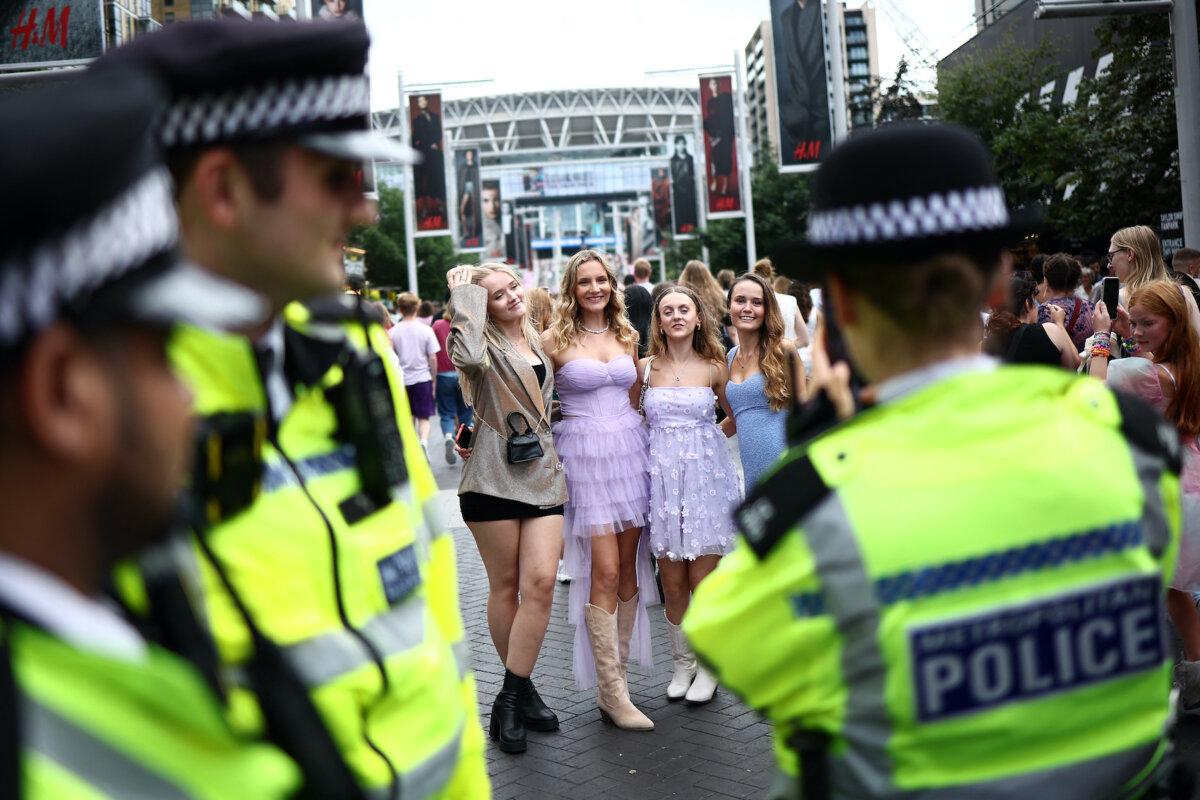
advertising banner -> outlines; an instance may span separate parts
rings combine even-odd
[[[656,167],[651,170],[651,201],[656,237],[660,246],[662,242],[662,237],[673,230],[671,203],[671,183],[669,170],[665,167]]]
[[[806,171],[814,169],[829,149],[832,139],[832,126],[830,112],[830,90],[826,65],[825,26],[822,3],[814,0],[802,4],[792,0],[770,0],[770,5],[774,51],[779,126],[780,166],[782,171]]]
[[[81,2],[69,0],[5,0],[0,6],[0,70],[67,64],[100,57],[104,48],[104,22],[101,0],[85,0]]]
[[[456,206],[459,249],[463,251],[481,251],[483,247],[483,223],[481,209],[481,187],[479,169],[479,152],[478,147],[455,151],[455,171],[457,183]]]
[[[409,113],[412,147],[421,154],[421,163],[413,166],[416,229],[415,236],[449,234],[449,219],[447,213],[447,201],[441,101],[441,94],[429,93],[409,96]]]
[[[696,198],[696,175],[695,162],[693,154],[694,140],[691,135],[677,134],[673,140],[674,151],[669,162],[674,229],[676,238],[688,238],[696,235],[698,227],[698,212]]]
[[[481,181],[481,197],[483,252],[483,261],[505,261],[506,255],[500,181],[495,179]]]
[[[706,172],[705,181],[707,200],[707,215],[710,219],[742,216],[734,108],[733,79],[732,75],[710,75],[700,77],[701,112],[703,124]]]
[[[311,15],[313,19],[332,20],[342,19],[355,20],[362,19],[363,13],[363,0],[311,0]]]

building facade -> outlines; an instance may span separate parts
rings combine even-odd
[[[274,19],[282,17],[296,18],[298,14],[295,0],[137,0],[137,2],[146,2],[150,5],[152,18],[160,24],[167,24],[177,21],[192,19],[208,19],[220,16],[236,15],[248,18],[255,15],[259,15]],[[131,3],[135,0],[124,0]]]
[[[843,0],[826,5],[836,9],[842,28],[843,50],[841,54],[846,85],[847,125],[850,130],[873,126],[877,104],[875,91],[879,78],[879,63],[875,9],[867,2],[851,8]],[[775,80],[774,48],[770,21],[762,21],[744,49],[746,74],[748,127],[751,149],[756,162],[768,151],[776,161],[779,156],[777,133],[778,108]]]

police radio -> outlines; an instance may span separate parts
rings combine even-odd
[[[343,374],[342,384],[329,397],[336,410],[341,438],[354,447],[362,491],[340,504],[343,514],[351,524],[388,504],[392,498],[392,492],[406,482],[408,477],[403,450],[403,444],[396,418],[391,389],[383,359],[369,346],[369,328],[360,308],[360,319],[368,344],[363,350],[347,345],[339,361]]]

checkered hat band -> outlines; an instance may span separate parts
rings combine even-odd
[[[343,75],[267,83],[221,93],[187,97],[172,104],[164,116],[160,137],[165,147],[186,146],[226,140],[250,133],[300,127],[319,122],[369,115],[370,99],[367,77],[363,75]]]
[[[1006,227],[1010,219],[1001,187],[989,186],[888,202],[814,212],[809,215],[807,236],[810,244],[820,246],[837,246],[889,242],[975,231],[997,230]]]
[[[0,345],[12,344],[27,333],[36,332],[53,321],[60,306],[120,276],[174,246],[178,235],[178,223],[174,208],[170,176],[160,168],[150,172],[107,206],[61,235],[40,244],[17,259],[0,264]]]

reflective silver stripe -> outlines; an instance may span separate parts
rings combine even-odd
[[[884,695],[887,666],[877,640],[882,613],[871,581],[867,575],[852,526],[839,495],[834,491],[805,520],[802,527],[820,579],[827,612],[835,619],[843,640],[841,665],[848,692],[842,736],[847,742],[845,755],[833,761],[834,784],[852,796],[877,797],[887,795],[891,790],[892,770],[886,747],[892,729]]]
[[[437,507],[437,494],[422,503],[422,507],[424,515],[424,520],[432,539],[438,538],[448,533]]]
[[[459,681],[463,680],[471,669],[471,660],[469,643],[464,639],[453,644],[452,649],[455,659],[458,671]]]
[[[56,712],[24,694],[22,702],[27,747],[105,795],[128,800],[187,800],[191,795],[169,781]]]
[[[371,654],[359,639],[349,631],[342,629],[315,637],[284,647],[285,652],[303,682],[310,687],[322,686],[373,661]],[[426,605],[423,597],[415,594],[398,606],[371,619],[359,631],[378,651],[385,659],[415,647],[425,640],[425,621]]]
[[[1054,796],[1062,800],[1137,797],[1161,775],[1162,768],[1169,766],[1170,761],[1165,759],[1136,787],[1122,788],[1129,776],[1150,765],[1155,757],[1158,745],[1146,745],[1093,760],[992,781],[921,790],[891,792],[885,796],[897,800],[1006,800],[1047,796],[1048,787],[1055,787]],[[795,777],[778,771],[773,785],[767,795],[768,800],[792,800],[800,795],[799,780]],[[862,796],[835,789],[834,798],[857,798]]]
[[[461,725],[450,741],[441,749],[419,764],[415,765],[400,776],[400,800],[425,800],[443,791],[453,775],[459,759],[463,729]],[[391,786],[367,790],[367,796],[373,800],[393,800]]]
[[[1159,484],[1165,465],[1162,459],[1154,457],[1143,450],[1131,445],[1130,449],[1133,459],[1135,470],[1144,493],[1142,516],[1143,537],[1147,547],[1156,558],[1160,558],[1169,543],[1170,530],[1162,500]]]

